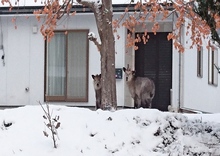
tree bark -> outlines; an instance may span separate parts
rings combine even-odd
[[[113,37],[110,34],[109,37],[110,41],[106,41],[106,43],[104,43],[101,49],[101,56],[102,54],[101,61],[101,65],[102,83],[102,105],[103,109],[107,109],[112,108],[116,109],[117,108],[116,93],[116,89],[115,70],[115,55],[112,53],[115,53],[114,48],[114,43],[111,43],[111,41]],[[108,35],[108,31],[106,31],[107,33]],[[106,36],[108,36],[107,34]]]
[[[115,68],[115,42],[112,25],[112,19],[113,15],[112,8],[112,1],[110,0],[102,0],[102,10],[101,14],[94,14],[98,17],[96,17],[97,27],[98,28],[101,42],[101,64],[102,84],[102,107],[104,110],[107,109],[117,109],[116,90]],[[97,24],[100,23],[101,21],[101,24]]]
[[[112,4],[112,0],[102,0],[102,4],[98,5],[95,4],[90,2],[81,0],[77,0],[77,2],[87,6],[94,12],[97,27],[99,35],[101,42],[100,46],[101,62],[101,68],[102,86],[101,95],[102,93],[101,108],[104,110],[116,110],[117,108],[116,86],[115,71],[115,41],[113,31],[112,23],[113,11]]]

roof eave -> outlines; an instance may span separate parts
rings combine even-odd
[[[24,6],[20,7],[14,7],[11,9],[8,7],[0,7],[0,15],[6,15],[27,14],[33,14],[33,12],[37,10],[42,9],[45,7],[43,6]],[[135,4],[113,4],[113,12],[124,12],[127,7],[130,13],[136,10],[134,8]],[[85,7],[81,5],[74,5],[71,10],[71,12],[84,13],[92,13],[92,11],[87,7]],[[171,8],[167,8],[172,10],[172,6],[169,7]]]

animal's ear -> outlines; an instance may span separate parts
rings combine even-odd
[[[101,78],[101,74],[99,74],[100,79]]]
[[[94,80],[94,78],[96,76],[93,75],[91,75]]]
[[[126,68],[124,66],[123,69],[124,73],[126,70]]]

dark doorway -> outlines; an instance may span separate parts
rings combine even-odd
[[[166,32],[160,32],[155,35],[152,33],[148,33],[149,37],[149,41],[145,44],[142,42],[137,43],[138,48],[139,49],[135,51],[135,65],[136,75],[142,77],[148,77],[150,78],[154,81],[156,88],[155,96],[152,103],[152,107],[158,109],[162,111],[167,111],[167,108],[170,103],[170,90],[172,87],[172,40],[168,41],[167,38],[168,33]],[[143,34],[139,33],[137,34],[141,35]]]

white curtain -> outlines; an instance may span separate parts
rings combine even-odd
[[[68,35],[68,63],[67,67],[68,71],[67,78],[67,97],[68,99],[85,98],[87,95],[87,87],[86,89],[87,83],[86,85],[87,79],[87,32],[82,31],[78,32],[77,31],[75,32],[69,32]]]
[[[66,58],[66,54],[65,50],[66,44],[65,34],[60,32],[56,32],[54,37],[52,39],[48,44],[47,63],[47,96],[64,96],[65,94],[65,84],[66,70],[66,66],[65,62]]]

